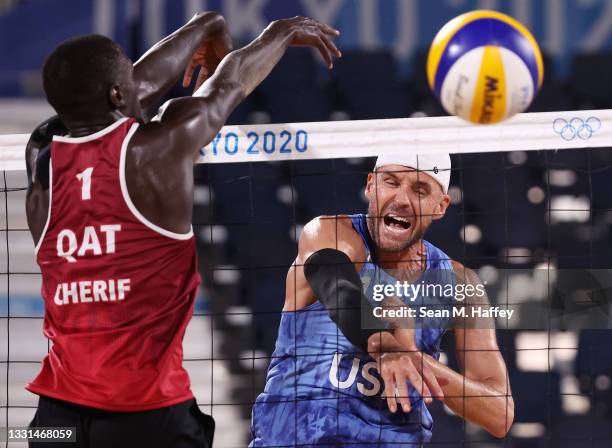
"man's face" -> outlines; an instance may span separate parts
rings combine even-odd
[[[434,219],[441,219],[450,203],[450,197],[442,192],[442,188],[435,179],[424,172],[398,165],[387,165],[379,168],[377,172],[369,174],[367,184],[366,193],[369,199],[368,216],[368,226],[373,239],[380,251],[401,252],[421,239]]]

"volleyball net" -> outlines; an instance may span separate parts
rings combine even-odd
[[[493,446],[515,446],[543,441],[552,446],[610,446],[612,442],[612,356],[606,342],[611,335],[610,300],[612,269],[612,109],[522,114],[496,126],[475,126],[452,117],[281,124],[225,127],[203,151],[195,169],[194,220],[203,284],[185,340],[185,361],[199,405],[217,420],[216,446],[244,446],[248,443],[250,410],[262,389],[274,346],[285,295],[287,270],[295,258],[301,228],[314,217],[367,212],[364,184],[378,154],[449,153],[452,159],[451,204],[444,217],[433,224],[424,237],[458,261],[475,270],[485,283],[492,305],[518,305],[513,320],[498,318],[498,341],[510,374],[516,408],[515,423],[507,439],[496,442],[482,430],[456,417],[439,402],[430,407],[434,422],[432,445],[453,446],[483,443]],[[1,206],[0,248],[0,427],[27,426],[33,415],[37,400],[23,386],[35,376],[49,347],[42,335],[43,304],[40,295],[41,280],[24,211],[26,188],[24,149],[29,135],[0,135]],[[442,361],[459,370],[449,334],[443,339]]]

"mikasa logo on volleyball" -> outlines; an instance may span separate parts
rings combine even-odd
[[[502,100],[502,95],[499,94],[498,89],[499,79],[491,76],[486,76],[485,85],[485,92],[484,101],[481,114],[479,121],[481,123],[488,123],[492,120],[496,105],[496,101]]]

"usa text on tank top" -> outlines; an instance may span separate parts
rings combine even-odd
[[[97,133],[79,138],[55,137],[51,146],[49,215],[45,228],[36,248],[37,260],[42,272],[42,294],[45,304],[44,333],[53,343],[39,375],[27,388],[32,392],[88,406],[115,411],[135,411],[160,408],[193,398],[188,376],[182,365],[182,338],[191,316],[199,279],[193,232],[178,234],[165,230],[148,221],[135,207],[127,191],[125,163],[129,140],[139,127],[132,119],[124,118]]]

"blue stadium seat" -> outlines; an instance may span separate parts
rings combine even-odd
[[[297,206],[301,208],[306,219],[311,219],[320,215],[332,215],[338,213],[336,199],[331,188],[333,181],[331,173],[322,175],[309,175],[294,177],[292,182],[297,192],[298,199]]]
[[[511,385],[515,399],[515,422],[531,423],[536,422],[546,424],[558,418],[561,413],[560,384],[560,379],[558,374],[554,372],[524,372],[516,371],[510,371],[510,377]]]
[[[338,163],[339,159],[310,159],[306,160],[301,160],[288,163],[288,169],[292,179],[300,176],[311,175],[326,175],[336,173],[338,169]]]
[[[612,446],[612,426],[609,421],[593,413],[588,415],[572,416],[562,417],[555,426],[552,439],[550,440],[551,446],[562,448],[581,448],[585,447],[594,448],[607,448]]]
[[[543,157],[542,160],[543,165],[547,168],[556,169],[583,170],[588,171],[592,166],[593,161],[592,161],[589,153],[594,151],[590,149],[586,150],[582,149],[566,149],[558,151],[550,151],[542,152]],[[571,120],[572,116],[563,115],[559,117],[566,120]],[[580,185],[587,186],[586,182],[581,182],[582,179],[578,178],[578,183],[575,185]]]
[[[317,89],[297,89],[293,90],[277,90],[273,93],[264,96],[263,100],[265,109],[270,115],[271,123],[286,123],[307,122],[324,121],[328,120],[331,113],[331,107],[329,103],[329,98],[324,91]]]
[[[342,58],[336,61],[333,73],[334,80],[340,84],[338,88],[359,89],[357,88],[366,89],[378,86],[383,87],[388,87],[397,84],[398,80],[398,73],[395,60],[389,51],[381,50],[379,51],[345,51]]]
[[[308,50],[298,50],[289,52],[285,55],[258,89],[258,93],[261,95],[262,105],[269,114],[273,123],[292,122],[323,121],[327,120],[331,112],[331,106],[325,85],[318,75],[320,69],[315,62],[312,56],[312,52]]]
[[[266,267],[282,267],[287,268],[295,257],[296,251],[295,243],[290,239],[290,227],[281,223],[270,222],[272,223],[247,223],[235,225],[228,225],[229,238],[227,243],[229,259],[232,263],[236,264],[245,269],[258,269]]]
[[[546,112],[571,110],[573,107],[573,99],[568,93],[568,88],[565,84],[551,80],[550,82],[545,82],[537,95],[526,112]]]
[[[546,247],[546,222],[544,218],[546,207],[546,200],[538,204],[532,203],[528,198],[528,191],[533,187],[538,187],[546,193],[546,187],[542,179],[543,173],[537,158],[529,154],[522,155],[526,158],[514,164],[507,153],[488,153],[490,154],[465,155],[455,158],[454,166],[456,170],[453,174],[454,182],[463,188],[463,204],[459,207],[466,212],[465,223],[478,225],[482,233],[482,244],[489,248],[516,247]]]
[[[220,164],[211,167],[209,175],[213,192],[213,203],[218,223],[233,223],[276,222],[288,225],[291,221],[292,217],[291,209],[279,201],[277,197],[278,186],[287,181],[286,180],[282,166],[277,163],[237,163],[233,164]]]
[[[561,82],[557,81],[557,77],[553,58],[549,54],[543,53],[544,71],[544,77],[542,86],[539,92],[534,99],[527,112],[540,112],[563,111],[571,110],[573,106],[572,96],[568,93],[569,89],[568,86]]]
[[[428,445],[445,447],[458,446],[463,446],[462,442],[467,439],[465,428],[465,421],[456,416],[449,415],[443,408],[442,403],[435,401],[428,407],[433,419],[433,425],[432,438]]]
[[[612,100],[612,86],[609,81],[612,77],[612,64],[609,63],[612,58],[612,53],[606,53],[603,52],[595,54],[584,54],[574,56],[571,69],[572,76],[570,85],[574,92],[575,96],[580,108],[585,109],[608,108]]]
[[[425,98],[434,96],[429,87],[427,76],[427,61],[428,51],[419,51],[413,56],[412,63],[412,68],[408,79],[412,88],[413,94],[418,101],[421,101]]]
[[[575,361],[575,374],[579,377],[582,390],[587,393],[592,391],[593,381],[600,375],[608,375],[612,374],[612,355],[609,342],[612,337],[612,330],[584,330],[580,332],[578,344],[578,352]]]
[[[278,325],[285,298],[285,286],[288,266],[276,267],[256,267],[243,270],[240,289],[241,296],[243,303],[251,309],[253,314],[253,329],[247,344],[249,348],[261,349],[268,353],[272,353],[277,333]]]
[[[610,179],[612,178],[612,165],[608,167],[590,173],[592,198],[592,209],[597,210],[604,210],[608,211],[612,210],[612,195],[609,194]]]
[[[277,269],[272,272],[270,270],[263,275],[257,275],[256,282],[252,284],[252,288],[248,295],[254,310],[254,320],[256,335],[255,344],[255,348],[262,349],[269,353],[273,351],[278,330],[278,325],[285,298],[285,281],[287,273],[287,269]]]
[[[332,75],[334,79],[334,86],[338,96],[340,108],[346,110],[353,119],[399,118],[410,116],[414,109],[412,97],[408,89],[397,77],[397,68],[393,56],[388,52],[383,51],[373,52],[353,52],[349,51],[344,53],[342,58],[337,61]]]
[[[289,167],[291,183],[295,188],[297,193],[297,203],[300,221],[305,222],[319,215],[326,214],[349,213],[361,213],[366,211],[367,207],[362,195],[367,179],[367,173],[373,168],[374,159],[366,159],[356,166],[340,159],[302,161]]]

